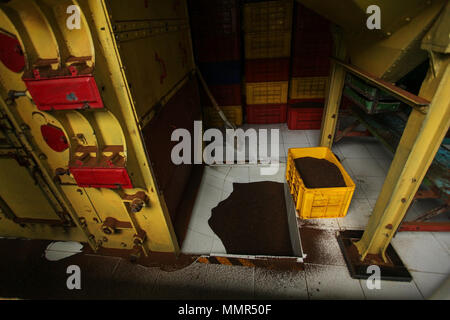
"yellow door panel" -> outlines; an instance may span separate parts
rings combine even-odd
[[[58,216],[48,200],[28,171],[26,167],[20,165],[15,159],[1,158],[0,161],[0,197],[5,201],[16,217],[20,218],[29,219],[59,220]]]

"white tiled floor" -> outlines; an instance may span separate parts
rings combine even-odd
[[[231,193],[233,189],[233,183],[243,183],[263,181],[268,181],[283,182],[286,165],[281,163],[277,174],[269,176],[261,176],[260,171],[261,165],[242,165],[236,166],[230,165],[207,167],[204,174],[202,182],[200,186],[196,202],[194,206],[188,230],[188,235],[183,244],[182,251],[186,253],[198,253],[202,254],[217,253],[226,253],[224,248],[220,240],[211,229],[208,224],[208,220],[211,215],[211,209],[217,206],[219,202],[226,199]],[[201,247],[198,242],[202,242]]]
[[[414,280],[409,283],[382,281],[382,290],[368,290],[365,281],[351,279],[346,266],[306,264],[305,272],[297,275],[289,274],[280,279],[274,274],[257,271],[251,274],[254,281],[253,288],[255,297],[267,297],[266,289],[276,286],[280,297],[320,299],[334,298],[365,299],[419,299],[428,298],[433,292],[450,274],[450,233],[402,232],[397,234],[392,243],[402,260],[412,273]],[[196,203],[194,207],[188,233],[183,245],[182,251],[188,253],[206,254],[213,253],[225,253],[225,248],[220,240],[209,227],[208,222],[212,209],[221,201],[226,199],[232,191],[233,182],[244,183],[260,181],[271,181],[284,182],[286,156],[288,148],[317,146],[320,134],[318,130],[289,131],[284,123],[280,125],[252,125],[251,128],[267,128],[279,129],[280,171],[274,176],[261,176],[258,165],[225,165],[206,168]],[[357,185],[354,197],[346,217],[333,219],[307,220],[317,228],[333,230],[341,229],[364,229],[374,207],[392,159],[392,154],[373,138],[345,138],[333,146],[333,150]],[[430,209],[433,203],[428,201],[414,203],[407,215],[407,219],[415,217]],[[258,283],[258,279],[264,279],[265,283]]]

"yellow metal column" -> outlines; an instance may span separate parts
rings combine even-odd
[[[427,80],[422,87],[422,91],[426,95],[435,90],[428,112],[425,116],[415,109],[411,114],[381,192],[362,238],[355,244],[361,256],[361,260],[364,260],[367,254],[373,254],[380,255],[386,261],[385,251],[403,218],[429,167],[435,156],[450,125],[450,70],[449,65],[450,57],[444,56],[439,65],[439,69],[435,75],[430,69]],[[436,79],[439,80],[437,86],[433,85]]]
[[[333,61],[331,69],[330,78],[328,84],[328,95],[325,103],[324,114],[322,121],[321,129],[320,146],[331,148],[333,143],[339,110],[346,72],[342,66]],[[346,54],[346,48],[343,39],[342,33],[335,30],[333,33],[334,37],[335,49],[334,51],[335,57],[341,60],[345,60]]]

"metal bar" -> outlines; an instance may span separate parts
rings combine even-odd
[[[426,113],[429,105],[431,102],[423,98],[415,95],[409,92],[398,87],[391,83],[381,79],[355,66],[346,63],[336,58],[331,58],[335,63],[341,66],[347,71],[358,77],[363,79],[370,83],[378,88],[388,92],[394,96],[394,97],[403,102],[423,113]]]
[[[444,205],[437,207],[416,218],[415,221],[416,222],[422,222],[426,220],[430,219],[441,214],[449,211],[450,207],[447,205]]]
[[[387,149],[393,153],[395,153],[396,146],[389,142],[380,133],[377,129],[373,126],[362,116],[362,112],[360,112],[360,110],[355,108],[351,110],[351,114],[357,118],[360,122],[362,124],[366,127],[368,131],[382,143]]]
[[[197,74],[200,81],[210,100],[212,104],[214,109],[216,110],[220,117],[224,122],[226,126],[227,127],[236,130],[236,126],[229,121],[216,101],[204,79],[201,73],[199,68],[197,66],[196,70],[196,74]]]
[[[361,240],[355,243],[362,260],[369,254],[379,255],[386,261],[386,249],[402,220],[442,142],[449,128],[450,122],[450,77],[450,68],[447,63],[443,67],[440,80],[432,100],[429,110],[424,119],[416,109],[412,111],[392,164],[366,229]]]
[[[335,143],[339,141],[343,138],[347,136],[360,124],[359,120],[355,120],[351,125],[347,127],[343,130],[342,131],[338,130],[338,132],[336,136],[334,141]]]
[[[414,221],[410,222],[403,222],[400,226],[398,230],[400,232],[407,231],[412,232],[410,231],[432,232],[449,232],[450,230],[450,223],[448,222],[419,222]]]
[[[320,146],[331,148],[333,143],[338,119],[338,115],[345,78],[345,70],[341,64],[333,63],[331,69],[330,80],[328,84],[327,96],[322,120],[321,129]],[[339,57],[343,59],[345,58],[347,53],[342,34],[338,32],[334,32],[335,42],[335,54]]]

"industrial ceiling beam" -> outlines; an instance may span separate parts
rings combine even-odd
[[[414,1],[400,0],[396,1],[382,0],[369,1],[365,0],[350,0],[336,1],[326,0],[322,1],[306,0],[298,0],[299,3],[321,15],[342,28],[344,32],[344,40],[347,45],[347,51],[352,64],[369,72],[380,78],[393,82],[397,81],[421,63],[427,59],[427,52],[420,47],[420,43],[442,10],[445,5],[446,1],[442,0],[435,0],[431,1],[421,0]],[[366,22],[370,15],[366,12],[368,5],[376,5],[380,7],[381,29],[367,29]]]

